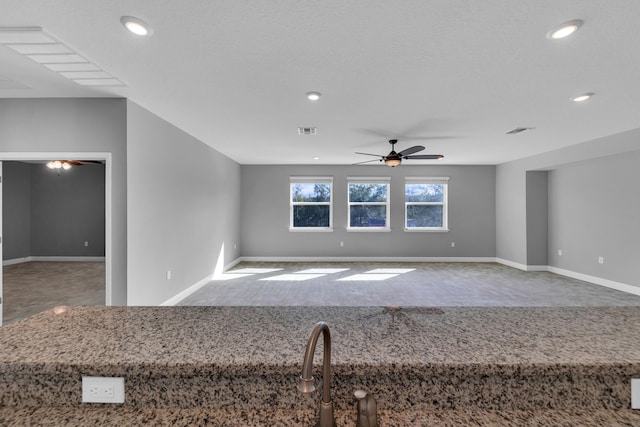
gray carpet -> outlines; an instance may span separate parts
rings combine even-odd
[[[3,267],[3,325],[9,324],[37,313],[62,305],[75,306],[105,305],[105,262],[28,262]]]
[[[640,296],[630,294],[547,272],[526,272],[495,263],[299,263],[245,262],[239,264],[182,301],[178,305],[266,306],[500,306],[640,306]]]

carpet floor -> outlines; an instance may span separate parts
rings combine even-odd
[[[548,272],[526,272],[496,263],[380,263],[358,262],[331,263],[269,262],[243,262],[181,301],[178,305],[246,306],[514,306],[640,306],[640,296],[630,294]]]
[[[7,325],[40,312],[62,305],[73,306],[92,306],[105,304],[105,262],[28,262],[3,267],[3,325]]]

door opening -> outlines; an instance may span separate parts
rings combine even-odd
[[[72,152],[62,153],[58,152],[54,153],[0,153],[0,256],[2,255],[2,251],[4,244],[2,225],[2,191],[3,187],[2,170],[2,161],[35,162],[56,159],[78,159],[99,161],[104,163],[104,274],[104,302],[106,306],[112,305],[112,236],[112,217],[111,213],[112,207],[111,193],[112,175],[111,153],[84,153]],[[3,309],[5,313],[7,309],[3,286],[4,270],[2,263],[0,263],[0,325],[2,325],[3,319]]]

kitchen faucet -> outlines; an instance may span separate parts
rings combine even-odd
[[[323,357],[323,394],[320,406],[319,427],[335,427],[335,421],[333,411],[333,404],[331,398],[330,388],[331,380],[330,364],[331,352],[331,341],[329,327],[325,322],[318,322],[312,331],[308,341],[304,357],[300,382],[297,389],[303,393],[312,393],[315,389],[314,381],[312,376],[313,358],[316,346],[321,331],[323,335],[323,346],[324,350]]]

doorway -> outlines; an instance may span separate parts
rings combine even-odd
[[[112,207],[111,193],[112,179],[112,172],[111,153],[55,152],[57,153],[0,153],[0,176],[2,172],[2,162],[7,161],[30,162],[28,163],[40,162],[44,163],[53,159],[77,159],[99,161],[104,164],[104,237],[104,255],[101,267],[89,264],[82,266],[95,274],[101,271],[104,278],[104,304],[108,306],[112,305],[112,245],[111,241],[112,219],[111,211]],[[4,268],[0,264],[0,326],[3,321],[3,309],[6,302],[3,289]],[[0,208],[0,256],[3,249],[2,211]],[[38,261],[60,261],[54,258],[39,257]],[[2,200],[3,180],[0,180],[0,198]],[[68,305],[85,305],[81,303],[76,304],[72,301]],[[90,257],[87,261],[96,262],[95,258]],[[47,267],[57,267],[52,264]],[[85,242],[86,246],[91,242]]]

